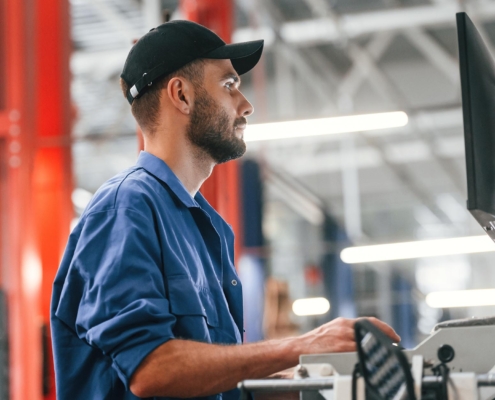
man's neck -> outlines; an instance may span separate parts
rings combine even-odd
[[[181,182],[192,197],[194,197],[204,182],[211,174],[215,165],[212,159],[199,149],[195,148],[192,144],[185,142],[179,145],[177,140],[170,143],[160,143],[153,141],[145,141],[145,151],[163,160],[170,168]]]

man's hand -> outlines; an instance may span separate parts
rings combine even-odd
[[[354,334],[354,326],[357,319],[351,319],[337,318],[295,339],[300,340],[303,347],[301,354],[329,353],[338,352],[347,352],[356,351],[356,346]],[[380,329],[395,342],[399,342],[400,338],[390,326],[374,317],[366,318]]]

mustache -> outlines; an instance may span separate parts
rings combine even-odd
[[[237,118],[234,122],[234,128],[240,125],[247,125],[247,119],[244,117],[239,117],[241,118]]]

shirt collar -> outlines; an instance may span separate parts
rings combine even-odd
[[[145,151],[141,151],[137,161],[136,165],[143,168],[156,177],[168,185],[169,187],[183,204],[187,207],[200,207],[196,201],[189,193],[182,183],[166,163],[161,159]]]

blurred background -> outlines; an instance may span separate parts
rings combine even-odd
[[[210,202],[236,231],[236,265],[242,280],[245,300],[246,342],[300,334],[336,317],[375,316],[391,324],[402,337],[404,347],[414,347],[429,334],[435,324],[446,319],[495,315],[495,296],[481,298],[475,290],[495,287],[495,246],[465,208],[467,193],[455,13],[466,10],[491,48],[495,43],[495,0],[189,0],[0,0],[0,399],[55,399],[49,332],[49,307],[51,287],[69,232],[98,187],[111,176],[135,163],[141,145],[140,134],[117,82],[132,42],[169,18],[194,20],[212,29],[227,42],[265,39],[265,51],[257,68],[242,77],[242,91],[255,107],[246,136],[248,151],[241,160],[219,166],[201,190]],[[369,114],[369,118],[339,120],[333,118]],[[388,245],[366,252],[372,244]],[[268,123],[298,121],[282,126]]]

